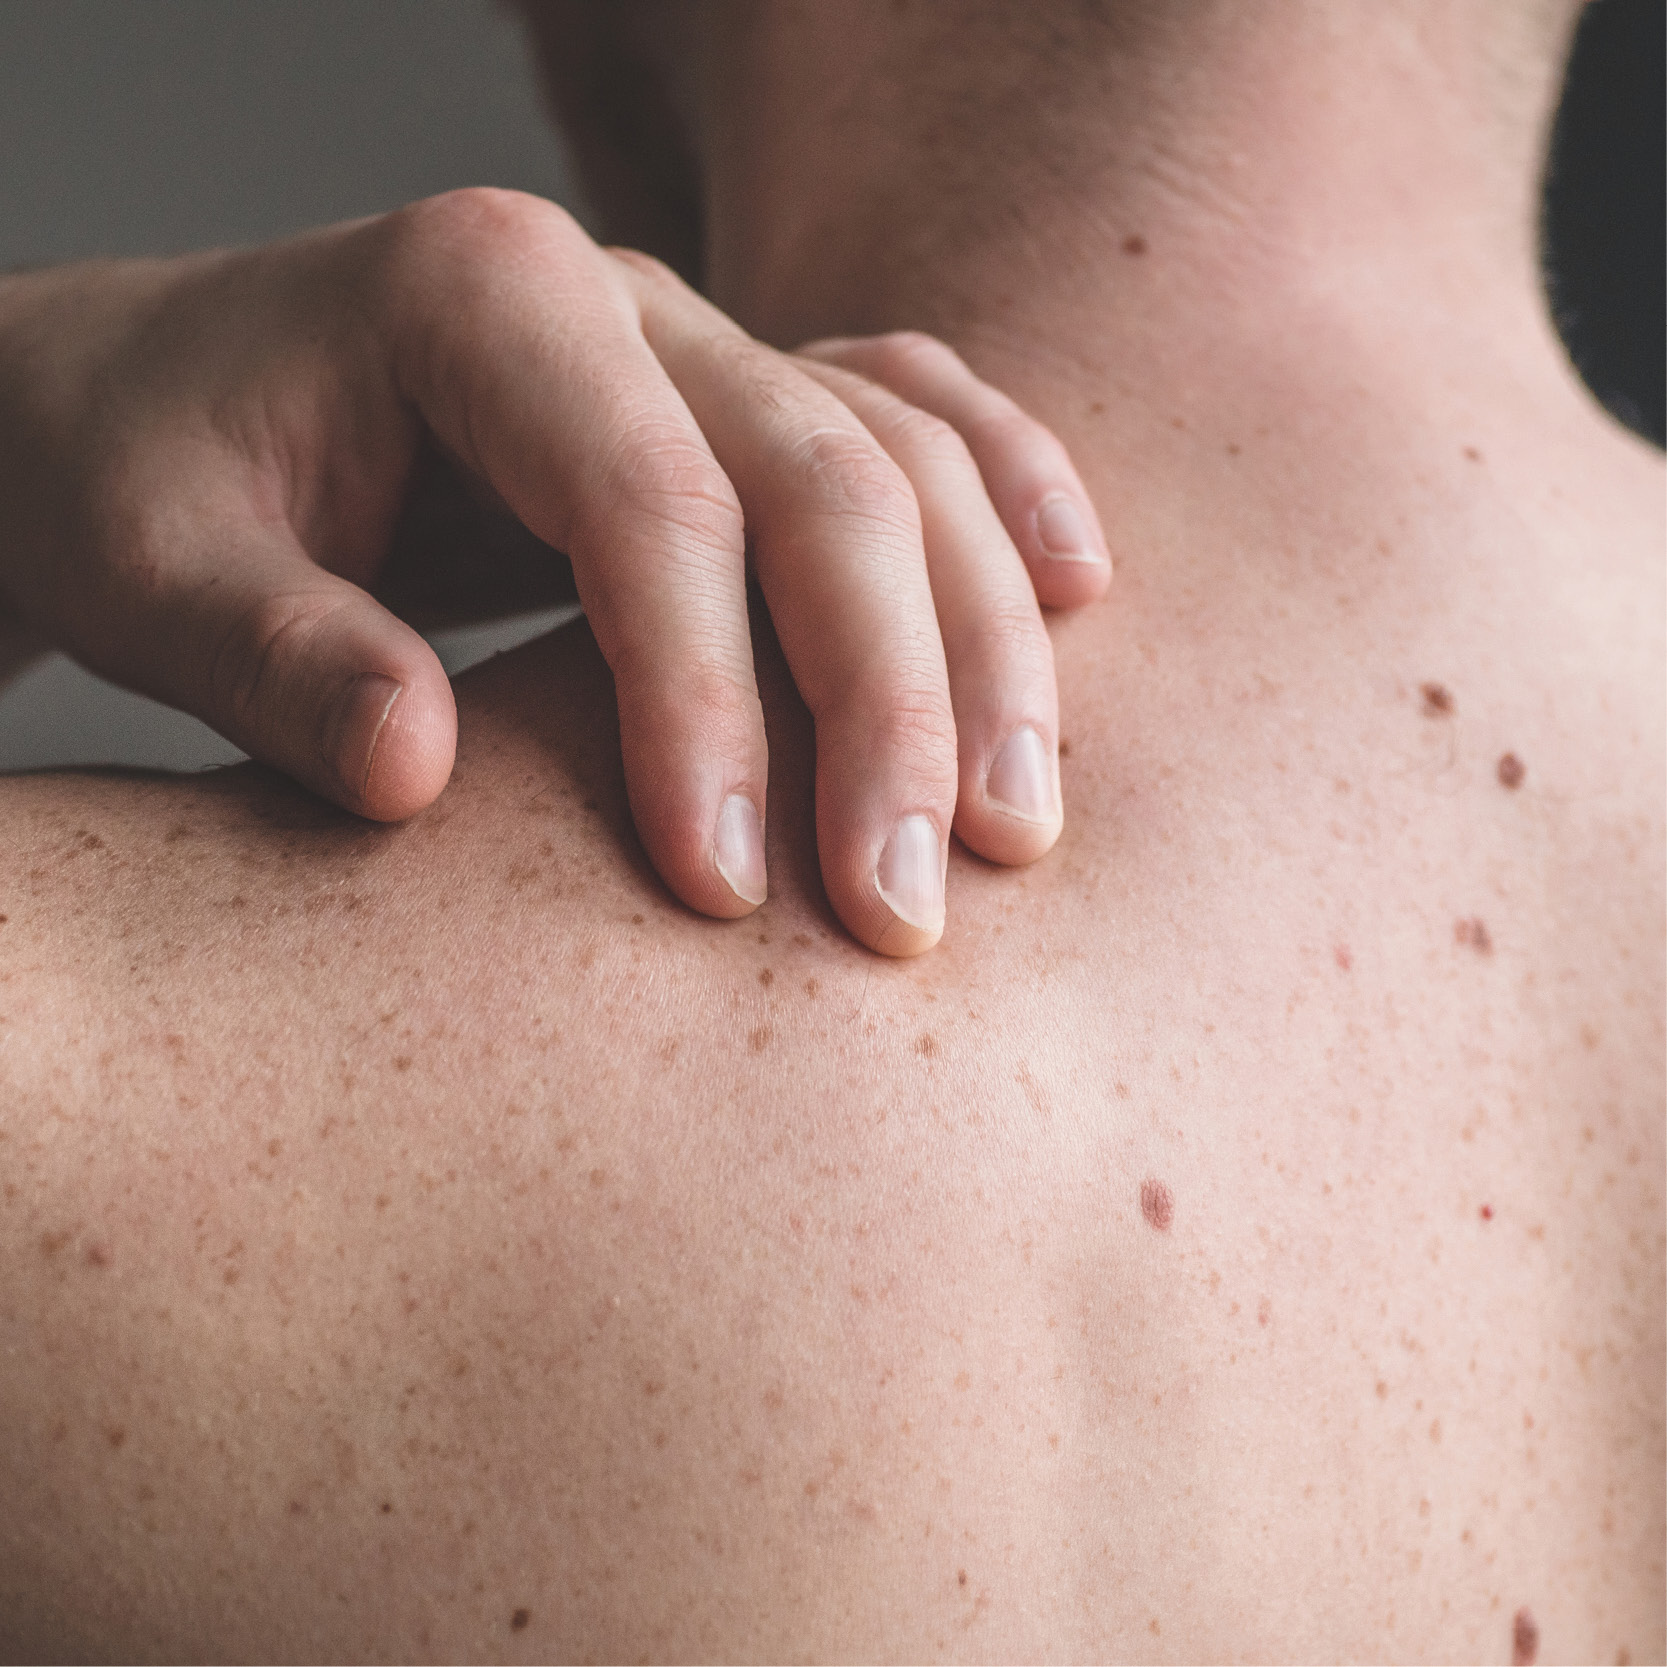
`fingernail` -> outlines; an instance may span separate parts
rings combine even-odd
[[[367,795],[378,742],[388,717],[404,686],[396,680],[381,674],[360,674],[337,699],[327,723],[324,753],[347,792],[362,799]]]
[[[1052,823],[1057,813],[1051,762],[1047,748],[1037,730],[1027,725],[1015,730],[998,752],[987,774],[987,793],[989,798],[1027,820]]]
[[[927,816],[915,813],[902,819],[886,844],[877,865],[876,882],[881,896],[894,913],[906,923],[926,931],[940,931],[945,917],[941,850],[937,830]]]
[[[714,838],[714,860],[719,872],[735,894],[747,903],[759,905],[767,899],[767,883],[761,821],[753,802],[743,795],[730,795],[723,803],[717,820]]]
[[[1056,560],[1098,563],[1101,558],[1082,512],[1072,499],[1063,495],[1056,495],[1045,500],[1036,512],[1036,523],[1040,542],[1046,554]]]

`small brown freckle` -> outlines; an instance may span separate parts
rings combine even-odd
[[[266,1148],[268,1155],[275,1158],[281,1154],[282,1148],[282,1141],[273,1137],[268,1143]]]
[[[807,995],[813,998],[819,993],[819,981],[814,978],[810,978],[805,981],[804,988]]]
[[[1385,1380],[1378,1380],[1375,1385],[1375,1390],[1376,1394],[1379,1399],[1386,1399],[1388,1394],[1388,1386]]]
[[[39,1242],[41,1253],[49,1257],[56,1254],[70,1241],[71,1233],[65,1232],[47,1232],[42,1234]]]
[[[1424,714],[1431,717],[1449,716],[1455,711],[1455,700],[1450,690],[1443,684],[1431,680],[1420,685]]]
[[[1429,1428],[1429,1436],[1432,1443],[1439,1444],[1442,1439],[1442,1426],[1439,1418],[1431,1421]]]
[[[798,932],[793,935],[792,941],[796,947],[809,948],[813,946],[813,940],[809,934]]]
[[[1153,1617],[1149,1622],[1149,1630],[1152,1635],[1157,1636],[1161,1635],[1161,1628],[1160,1623],[1157,1617]]]
[[[588,1178],[590,1186],[594,1188],[601,1188],[605,1183],[607,1178],[605,1169],[600,1168],[590,1170]]]
[[[662,1382],[650,1379],[643,1382],[643,1393],[645,1397],[652,1397],[662,1392],[664,1386]]]
[[[1491,1204],[1485,1203],[1480,1206],[1479,1214],[1482,1221],[1491,1221],[1494,1213]]]
[[[398,1056],[393,1060],[394,1070],[401,1072],[409,1071],[413,1062],[411,1056]]]
[[[381,1514],[392,1514],[393,1508],[391,1502],[383,1501],[379,1508]]]
[[[1088,408],[1091,415],[1100,415],[1104,414],[1106,407],[1104,401],[1092,401]]]
[[[0,912],[0,925],[5,925],[8,921],[8,916]]]
[[[921,1055],[928,1058],[935,1057],[940,1053],[939,1044],[931,1034],[923,1034],[916,1041],[916,1051]]]
[[[288,1514],[295,1516],[306,1515],[306,1506],[301,1500],[291,1499],[287,1506]]]
[[[762,945],[768,945],[770,941],[769,935],[765,932],[761,932],[757,934],[757,942]]]
[[[1167,1231],[1172,1224],[1174,1212],[1174,1200],[1172,1192],[1164,1182],[1155,1178],[1148,1178],[1141,1183],[1139,1197],[1142,1214],[1148,1223],[1158,1231]]]
[[[108,1266],[111,1259],[109,1251],[105,1246],[96,1243],[89,1246],[85,1254],[85,1261],[88,1266],[96,1268],[103,1268]]]
[[[1266,1326],[1271,1323],[1272,1311],[1271,1301],[1264,1297],[1259,1301],[1257,1316],[1259,1325]]]
[[[1061,759],[1070,757],[1071,753],[1071,745],[1068,739],[1062,736],[1058,741],[1057,750],[1057,754]]]
[[[774,974],[772,969],[766,968],[759,972],[758,977],[758,982],[762,987],[767,988],[773,983]]]
[[[962,1569],[958,1571],[957,1580],[958,1585],[962,1587],[966,1586],[968,1582],[968,1576],[966,1570]]]
[[[1616,1667],[1631,1667],[1632,1659],[1628,1646],[1622,1645],[1616,1652]]]
[[[764,1025],[756,1028],[749,1033],[748,1040],[750,1050],[754,1053],[762,1053],[772,1040],[773,1032],[770,1026]]]
[[[1518,1609],[1513,1618],[1512,1631],[1512,1657],[1513,1667],[1533,1667],[1537,1659],[1540,1641],[1539,1629],[1530,1610],[1525,1607]]]
[[[511,1629],[515,1631],[523,1630],[530,1624],[530,1612],[525,1608],[518,1608],[512,1614],[510,1621]]]
[[[642,925],[645,921],[645,917],[640,913],[636,913],[631,916],[631,924],[636,925]]]
[[[1420,1499],[1418,1509],[1418,1513],[1421,1518],[1426,1518],[1430,1516],[1432,1507],[1430,1501],[1426,1496]]]
[[[1474,463],[1479,463],[1484,459],[1480,449],[1473,445],[1467,445],[1462,448],[1465,459]]]
[[[125,1442],[127,1433],[124,1427],[118,1425],[107,1427],[104,1433],[108,1443],[112,1449],[119,1449]]]
[[[1122,246],[1123,252],[1129,256],[1138,257],[1148,253],[1148,243],[1144,236],[1137,234],[1131,234],[1124,239]]]
[[[1241,455],[1242,448],[1237,442],[1228,442],[1225,448],[1227,455],[1235,457]]]

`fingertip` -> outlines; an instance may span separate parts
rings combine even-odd
[[[357,676],[338,699],[331,720],[332,735],[327,755],[341,783],[341,803],[359,814],[377,821],[402,821],[430,805],[445,787],[455,760],[457,730],[455,702],[442,673],[438,685],[420,675],[402,680],[375,671]]]
[[[1112,575],[1111,559],[1095,511],[1074,495],[1059,490],[1044,497],[1033,511],[1019,541],[1041,604],[1057,608],[1078,607],[1103,598],[1109,588]]]

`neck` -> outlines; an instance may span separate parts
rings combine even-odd
[[[961,341],[1007,337],[1018,351],[1151,337],[1168,319],[1266,329],[1314,308],[1521,329],[1546,339],[1535,233],[1541,156],[1573,13],[1551,0],[1281,0],[1245,7],[1214,0],[1123,0],[1118,6],[959,4],[882,5],[879,0],[773,1],[734,8],[710,35],[698,121],[705,173],[707,286],[716,301],[758,335],[784,346],[817,335],[915,326]]]

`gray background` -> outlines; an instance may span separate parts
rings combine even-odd
[[[379,211],[460,185],[492,184],[534,191],[578,208],[558,141],[544,114],[514,13],[494,0],[0,0],[0,269],[93,256],[159,253],[269,239],[304,227]],[[0,690],[0,770],[97,761],[193,769],[243,755],[196,721],[109,686],[54,654]],[[502,626],[436,633],[430,637],[450,671],[535,633],[563,615],[537,615]]]
[[[378,211],[458,185],[497,183],[551,196],[582,213],[558,144],[544,116],[513,11],[501,0],[0,0],[0,268],[102,254],[156,253],[271,238],[305,226]],[[1660,0],[1602,0],[1586,9],[1555,140],[1546,225],[1554,310],[1581,370],[1615,413],[1658,442],[1667,426],[1663,377],[1663,6]],[[240,756],[203,726],[97,681],[54,655],[0,690],[0,770],[99,761],[195,768]],[[557,614],[430,637],[451,670],[546,627]]]

